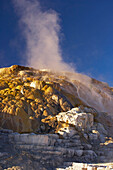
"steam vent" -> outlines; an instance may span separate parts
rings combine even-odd
[[[9,170],[83,170],[113,170],[113,96],[113,88],[109,87],[107,83],[101,82],[84,75],[78,73],[62,72],[54,72],[50,70],[38,70],[22,66],[14,65],[7,68],[1,68],[0,71],[0,170],[6,169]]]

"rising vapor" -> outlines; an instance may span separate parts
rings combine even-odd
[[[68,64],[63,61],[61,50],[59,45],[60,27],[58,20],[59,20],[58,15],[55,11],[51,10],[43,12],[41,8],[39,1],[35,0],[13,0],[13,3],[17,13],[19,14],[20,19],[19,23],[22,28],[23,35],[26,41],[26,50],[25,55],[27,59],[27,65],[31,66],[38,69],[50,69],[58,71],[58,70],[63,71],[68,71],[73,72],[74,70],[71,65]]]

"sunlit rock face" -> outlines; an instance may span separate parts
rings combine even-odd
[[[112,94],[113,89],[106,84],[90,78],[81,74],[76,73],[62,72],[53,72],[49,70],[36,70],[32,68],[21,66],[15,65],[8,68],[1,68],[0,72],[0,124],[1,128],[10,129],[16,132],[24,133],[24,132],[47,133],[57,133],[62,122],[62,126],[69,127],[71,121],[84,129],[86,126],[90,128],[93,126],[93,120],[98,122],[103,121],[103,124],[110,133],[112,132],[112,121],[111,117],[109,117],[113,115],[113,99]],[[76,108],[76,116],[74,109],[71,114],[73,122],[69,116],[69,112],[67,112],[73,108]],[[103,120],[102,115],[105,115]],[[101,113],[99,112],[108,112],[106,113]],[[63,117],[61,122],[61,116]],[[79,113],[77,113],[77,109]]]

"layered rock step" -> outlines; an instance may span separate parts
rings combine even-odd
[[[12,131],[6,130],[1,130],[0,133],[0,165],[1,167],[6,168],[10,165],[11,166],[17,166],[21,164],[26,167],[29,163],[29,168],[32,167],[31,169],[36,169],[37,167],[44,168],[48,170],[53,169],[65,169],[69,170],[73,169],[82,170],[82,168],[87,168],[84,170],[98,170],[99,166],[92,164],[84,164],[74,163],[77,162],[90,163],[98,161],[106,160],[106,156],[110,154],[109,158],[112,157],[112,148],[113,144],[109,144],[109,147],[106,146],[101,144],[97,146],[97,148],[93,146],[89,143],[86,143],[81,140],[81,136],[77,133],[72,137],[68,137],[64,138],[57,134],[36,134],[32,133],[26,134],[13,133]],[[101,169],[101,167],[106,168],[110,168],[107,166],[102,165],[104,166],[100,166]],[[95,148],[95,153],[94,151]]]
[[[81,143],[80,136],[76,134],[74,138],[60,139],[60,136],[56,134],[47,134],[43,135],[29,134],[24,134],[12,133],[14,134],[10,134],[9,137],[10,141],[15,144],[15,149],[22,150],[24,150],[32,153],[32,157],[34,157],[42,160],[44,154],[44,156],[46,160],[46,156],[50,155],[51,159],[53,157],[60,157],[62,161],[62,163],[65,161],[70,160],[68,159],[75,161],[93,161],[97,156],[93,150],[92,151],[92,146],[89,144]]]

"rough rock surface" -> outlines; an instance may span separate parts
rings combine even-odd
[[[79,170],[83,170],[83,168],[94,170],[104,169],[111,170],[113,167],[113,163],[111,163],[113,160],[113,139],[109,138],[105,142],[101,143],[96,140],[92,140],[90,139],[86,141],[83,136],[83,132],[77,132],[72,136],[61,137],[61,135],[57,134],[40,134],[40,135],[32,133],[26,134],[22,134],[16,133],[10,130],[5,129],[1,129],[0,132],[0,166],[1,170],[5,169],[10,170],[30,170],[30,169],[34,170],[38,168],[38,169],[51,170],[49,169],[56,170],[54,169],[61,170],[65,169],[70,170],[74,170],[72,169]],[[97,163],[101,161],[101,164]],[[108,162],[107,164],[105,163]]]
[[[75,107],[82,106],[88,106],[89,110],[88,112],[93,111],[94,117],[98,122],[102,120],[104,125],[111,135],[113,126],[111,117],[113,109],[112,108],[112,89],[107,84],[99,82],[95,80],[76,73],[57,73],[50,71],[36,70],[32,68],[21,66],[15,65],[8,68],[4,68],[0,69],[0,113],[1,111],[0,120],[0,124],[2,128],[11,129],[16,132],[24,133],[25,132],[35,132],[40,133],[44,132],[46,133],[50,132],[55,132],[57,126],[56,115],[61,112],[65,112]],[[85,118],[86,117],[87,109],[84,113]],[[100,114],[100,110],[108,113],[107,114],[102,112]],[[110,103],[107,105],[108,101]],[[101,118],[104,117],[104,119]]]
[[[83,113],[79,107],[75,108],[72,108],[74,109],[67,111],[69,112],[63,112],[59,113],[56,117],[57,117],[57,121],[59,122],[63,122],[74,126],[78,129],[84,130],[88,130],[89,129],[93,126],[94,118],[93,114],[89,113]]]
[[[104,164],[107,163],[113,162],[113,117],[113,104],[112,106],[113,98],[112,94],[113,89],[106,84],[76,73],[58,73],[46,70],[36,70],[32,68],[15,65],[8,68],[4,68],[0,69],[0,143],[0,169],[38,169],[62,169],[96,169],[101,168],[112,169],[112,164],[108,165]],[[95,165],[90,163],[105,163],[100,165]]]

